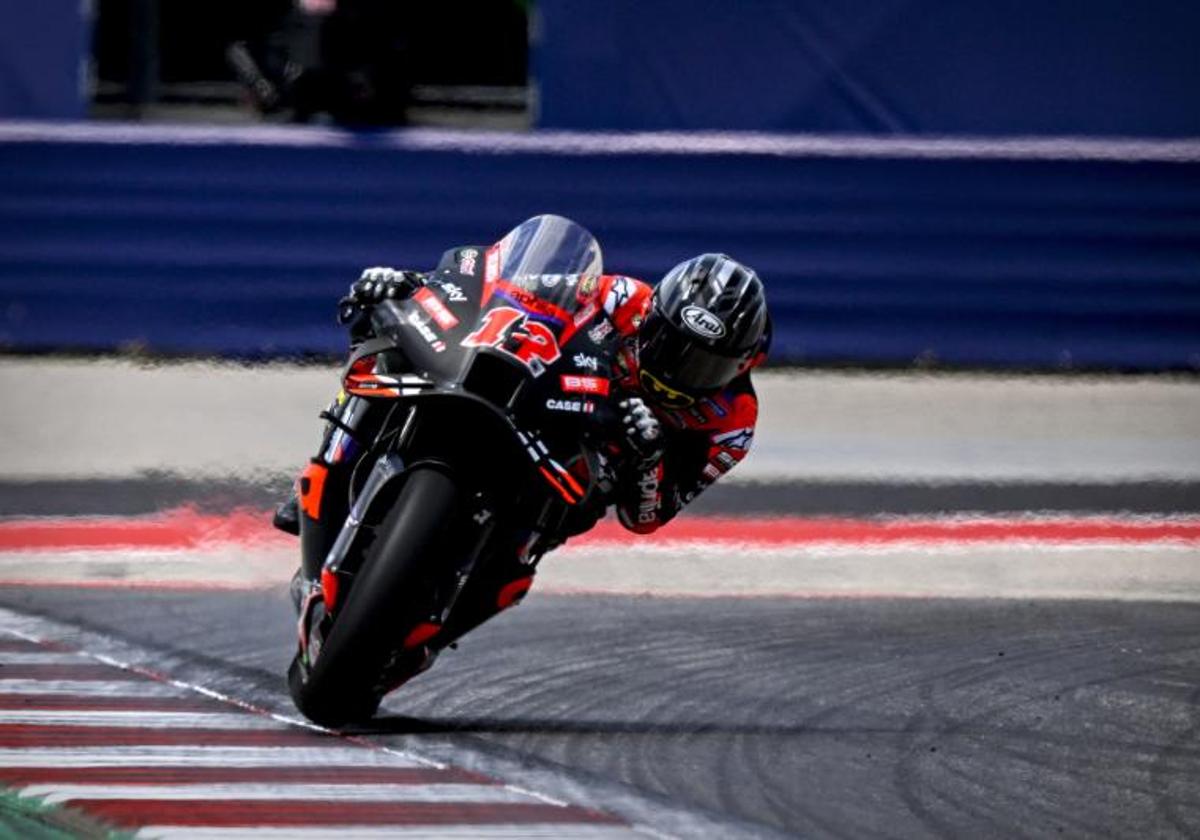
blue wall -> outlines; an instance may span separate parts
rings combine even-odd
[[[858,0],[547,0],[535,4],[541,19],[532,65],[540,86],[541,126],[554,128],[644,130],[707,129],[877,133],[1130,136],[1200,136],[1200,3],[1187,0]]]
[[[0,117],[79,119],[84,113],[83,66],[89,31],[81,0],[0,0]]]
[[[681,149],[704,138],[662,139],[673,151],[633,151],[622,137],[443,135],[417,132],[370,136],[317,132],[212,134],[95,127],[70,136],[0,134],[0,343],[15,348],[110,348],[139,343],[159,350],[259,355],[340,349],[343,337],[333,323],[334,301],[365,265],[429,266],[450,244],[493,241],[518,220],[542,211],[570,215],[599,235],[609,268],[655,280],[671,264],[701,251],[723,250],[755,266],[765,278],[778,331],[775,360],[907,363],[925,355],[953,364],[1047,367],[1063,364],[1148,369],[1200,367],[1200,156],[1194,148],[1188,162],[1126,162],[937,158],[918,155],[830,157],[803,153],[686,153]]]

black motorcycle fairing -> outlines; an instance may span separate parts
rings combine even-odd
[[[594,524],[607,505],[605,450],[617,339],[611,331],[591,328],[606,317],[598,301],[599,247],[587,231],[559,217],[540,217],[524,224],[491,249],[459,248],[409,300],[386,300],[372,307],[369,319],[375,336],[357,345],[344,372],[344,392],[371,403],[378,430],[354,466],[339,536],[319,560],[327,610],[307,602],[306,617],[319,616],[320,627],[301,626],[301,639],[319,638],[332,626],[341,652],[356,649],[345,628],[371,627],[352,605],[382,609],[383,600],[354,596],[359,580],[405,582],[397,593],[412,621],[425,622],[394,641],[405,664],[385,667],[388,686],[409,676],[422,661],[413,645],[437,648],[519,598],[541,554]],[[452,494],[428,508],[447,520],[437,545],[409,558],[402,547],[411,544],[397,529],[412,528],[418,520],[396,514],[409,503],[418,509],[426,484]],[[330,669],[314,664],[303,648],[288,679],[301,710],[335,704],[339,687],[327,679]],[[455,606],[463,591],[470,593],[468,616]],[[348,623],[337,622],[342,608],[351,610]],[[382,571],[394,564],[400,578]],[[502,584],[502,592],[487,594],[494,584]]]
[[[461,281],[474,279],[477,283],[481,283],[484,275],[484,256],[491,246],[465,245],[449,249],[443,253],[434,271],[430,276],[435,281],[445,283],[451,282],[457,284]]]

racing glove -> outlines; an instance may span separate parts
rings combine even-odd
[[[640,397],[630,397],[619,402],[618,406],[623,413],[621,423],[623,430],[627,449],[633,454],[639,469],[644,470],[651,468],[661,460],[663,452],[663,439],[661,425],[654,413]]]
[[[374,267],[365,269],[359,279],[352,284],[348,295],[338,300],[338,320],[342,325],[354,321],[359,313],[363,310],[385,299],[403,299],[408,297],[424,285],[424,277],[420,273],[408,270],[399,270],[387,267]]]

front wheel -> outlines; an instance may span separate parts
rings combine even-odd
[[[441,561],[449,529],[459,516],[459,493],[452,478],[439,469],[425,467],[410,472],[393,507],[384,518],[344,602],[336,607],[334,621],[314,661],[305,669],[297,654],[288,672],[289,689],[296,707],[314,723],[334,727],[371,718],[387,688],[381,684],[385,667],[391,672],[396,654],[412,658],[411,669],[415,674],[424,660],[422,650],[401,651],[403,635],[431,611],[421,594],[431,592],[431,581]]]

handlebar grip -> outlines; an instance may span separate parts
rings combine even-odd
[[[386,299],[372,306],[370,313],[370,321],[373,332],[377,335],[393,335],[404,325],[404,318],[398,306],[397,301]]]

